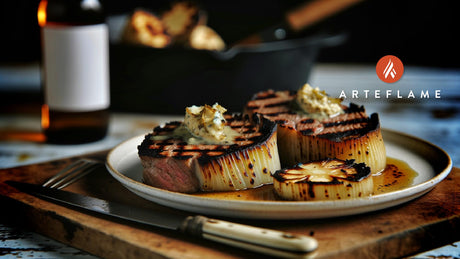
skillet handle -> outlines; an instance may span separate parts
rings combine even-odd
[[[202,216],[190,216],[185,220],[180,228],[181,231],[195,236],[199,236],[206,239],[249,250],[273,256],[292,257],[303,257],[308,256],[319,246],[315,238],[303,235],[292,234],[285,232],[246,225],[234,223],[222,220],[212,219]]]
[[[313,0],[315,1],[310,1],[291,11],[286,14],[286,21],[291,29],[294,31],[299,31],[304,29],[312,25],[338,13],[359,2],[364,0]]]

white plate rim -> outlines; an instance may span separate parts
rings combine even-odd
[[[114,159],[116,152],[120,152],[125,148],[135,144],[137,155],[137,147],[141,142],[145,135],[136,136],[121,143],[108,152],[106,166],[111,175],[125,187],[139,196],[162,205],[195,213],[229,217],[263,219],[310,219],[334,217],[351,215],[374,211],[395,206],[407,202],[423,195],[431,190],[449,174],[452,168],[452,160],[446,152],[437,146],[422,139],[403,133],[394,130],[382,129],[385,142],[385,135],[391,135],[411,141],[430,148],[445,159],[445,164],[441,165],[442,169],[434,172],[434,177],[418,184],[395,191],[363,198],[326,201],[259,201],[223,200],[169,191],[150,186],[130,178],[117,170]]]

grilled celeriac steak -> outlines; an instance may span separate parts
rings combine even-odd
[[[281,197],[288,200],[312,201],[315,200],[332,200],[365,197],[371,195],[373,191],[373,179],[371,176],[370,168],[363,163],[354,163],[354,160],[350,160],[326,159],[327,160],[316,161],[304,164],[299,164],[291,168],[276,171],[273,175],[275,192]]]
[[[315,160],[320,160],[328,158],[353,159],[359,163],[363,162],[371,168],[372,174],[384,170],[386,163],[386,153],[379,122],[378,114],[374,113],[369,117],[366,113],[364,107],[351,104],[347,107],[340,104],[342,111],[331,110],[336,113],[332,116],[316,113],[309,114],[299,111],[299,105],[296,101],[298,95],[296,92],[267,90],[256,94],[244,109],[246,114],[261,114],[266,118],[278,124],[278,146],[280,153],[280,159],[284,167],[292,166],[298,163],[303,163]]]
[[[211,120],[223,121],[223,125],[236,133],[230,143],[213,144],[197,141],[196,136],[191,134],[184,124],[193,125],[193,123],[171,122],[155,128],[152,133],[148,134],[138,148],[138,152],[143,166],[143,179],[146,184],[167,190],[188,193],[203,191],[232,191],[256,187],[273,182],[271,174],[280,168],[280,164],[277,147],[276,124],[260,116],[250,116],[236,115],[223,115],[224,121],[219,116],[212,115]],[[186,118],[200,114],[200,119],[204,118],[206,111],[212,111],[209,105],[203,112],[199,113],[202,109],[187,109]],[[197,126],[196,132],[202,131],[204,126]]]

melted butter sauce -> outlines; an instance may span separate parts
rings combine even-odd
[[[415,177],[419,174],[411,168],[408,164],[400,160],[393,158],[387,158],[387,165],[384,171],[378,174],[373,176],[374,188],[374,195],[381,194],[398,190],[411,186]]]
[[[378,174],[372,176],[374,184],[374,195],[400,190],[409,186],[413,183],[413,179],[419,174],[411,168],[407,163],[397,159],[387,157],[387,165],[384,171]],[[266,185],[256,188],[239,191],[219,192],[204,192],[193,194],[192,195],[214,199],[229,200],[263,201],[278,201],[283,200],[274,193],[273,185]]]

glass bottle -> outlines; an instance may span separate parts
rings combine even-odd
[[[44,103],[42,107],[42,126],[47,142],[59,144],[76,144],[90,142],[102,139],[107,135],[109,120],[109,104],[110,106],[108,51],[108,31],[101,3],[97,0],[42,0],[39,5],[37,16],[41,28],[42,44],[42,88],[44,95]]]

